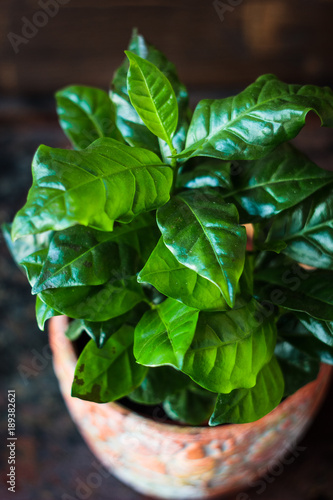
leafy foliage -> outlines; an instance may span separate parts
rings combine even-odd
[[[314,265],[319,268],[326,269],[333,269],[333,192],[332,187],[330,185],[297,205],[274,219],[266,239],[269,249],[269,244],[277,241],[283,241],[286,245],[283,252],[290,257],[310,266]]]
[[[173,151],[172,140],[178,121],[178,110],[176,97],[170,82],[162,72],[153,64],[129,51],[125,51],[130,63],[130,68],[128,74],[128,90],[130,99],[133,106],[148,129],[155,135],[166,142]]]
[[[118,399],[126,395],[140,385],[146,374],[147,369],[136,362],[133,355],[133,344],[134,328],[127,325],[124,325],[107,341],[102,349],[98,349],[92,339],[84,348],[80,356],[76,367],[72,389],[72,395],[87,400],[93,400],[100,403],[104,403]],[[117,383],[113,382],[117,379]]]
[[[49,230],[61,230],[79,224],[106,231],[112,231],[115,221],[128,223],[137,215],[157,208],[169,200],[173,177],[171,168],[161,162],[155,154],[147,150],[129,147],[113,139],[105,138],[98,140],[82,151],[71,151],[40,146],[33,159],[33,184],[29,192],[27,202],[13,220],[12,235],[14,240],[22,236],[34,234]]]
[[[333,177],[288,142],[303,128],[308,111],[315,111],[324,126],[333,127],[333,93],[329,88],[285,84],[272,75],[263,75],[237,96],[200,101],[192,117],[188,105],[188,95],[171,61],[134,31],[123,63],[113,76],[110,94],[101,89],[74,85],[58,91],[56,97],[60,124],[75,150],[39,146],[32,163],[33,182],[26,202],[11,224],[3,225],[3,234],[15,261],[26,274],[36,298],[36,316],[40,330],[51,317],[64,314],[72,318],[66,336],[74,342],[84,333],[87,341],[78,359],[72,389],[73,396],[103,404],[126,396],[138,404],[162,406],[168,417],[191,425],[251,422],[266,415],[283,399],[316,377],[321,362],[333,364]],[[254,223],[254,241],[247,241],[245,223]],[[304,269],[300,263],[317,268]]]
[[[105,91],[96,88],[81,86],[71,86],[56,92],[57,110],[60,124],[68,138],[76,149],[83,149],[99,138],[104,137],[110,137],[122,141],[122,137],[116,126],[115,119],[115,110],[112,102]]]
[[[210,391],[220,393],[228,393],[237,388],[250,388],[255,385],[257,376],[262,367],[270,360],[273,354],[276,341],[276,331],[275,324],[272,318],[266,319],[260,305],[253,299],[242,307],[228,312],[210,313],[201,313],[198,321],[196,330],[183,362],[182,369],[198,384]]]
[[[268,363],[264,365],[258,375],[256,383],[254,387],[246,389],[247,388],[236,389],[228,394],[220,394],[217,400],[215,408],[210,420],[210,425],[216,425],[224,423],[244,423],[254,421],[262,417],[274,409],[281,400],[283,396],[284,382],[281,369],[275,357],[273,357]]]
[[[193,270],[199,275],[210,281],[218,287],[224,299],[231,308],[234,304],[236,288],[244,266],[246,239],[246,229],[238,224],[238,215],[236,207],[231,204],[226,204],[218,193],[214,191],[207,191],[191,190],[177,194],[166,204],[157,211],[157,221],[166,245],[180,263]]]
[[[229,160],[253,160],[261,158],[280,144],[295,137],[304,125],[306,116],[309,111],[314,111],[320,118],[323,125],[329,127],[333,126],[333,92],[328,87],[320,88],[309,85],[289,85],[279,81],[274,75],[268,74],[260,77],[246,89],[238,95],[224,99],[207,99],[200,101],[195,111],[187,134],[186,147],[177,157],[181,159],[187,159],[193,156],[206,156]]]
[[[258,160],[239,162],[239,174],[233,177],[234,183],[230,191],[224,196],[227,201],[232,197],[251,215],[263,218],[270,217],[296,205],[320,188],[333,182],[333,173],[320,168],[288,143],[284,143],[266,156]]]

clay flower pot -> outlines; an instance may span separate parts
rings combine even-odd
[[[129,410],[117,403],[97,404],[71,397],[71,386],[76,360],[76,356],[71,343],[64,335],[68,322],[65,316],[51,318],[49,329],[50,343],[53,353],[54,367],[64,399],[72,416],[87,444],[103,464],[118,478],[139,492],[160,498],[183,499],[206,498],[234,491],[246,490],[251,483],[266,472],[274,464],[280,463],[290,448],[302,435],[311,422],[322,402],[328,387],[331,369],[328,365],[322,365],[318,378],[286,399],[273,411],[258,421],[249,424],[227,425],[212,427],[191,427],[158,422]]]

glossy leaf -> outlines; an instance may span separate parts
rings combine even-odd
[[[286,397],[292,394],[305,385],[316,379],[318,375],[320,367],[320,361],[314,359],[291,344],[286,341],[281,341],[276,344],[275,355],[276,355],[283,373],[285,384],[284,396]]]
[[[220,393],[228,393],[235,389],[242,388],[250,388],[255,385],[257,376],[262,367],[272,358],[276,341],[276,329],[273,317],[266,319],[265,314],[259,304],[254,299],[243,307],[226,312],[208,313],[200,313],[196,330],[191,343],[187,348],[186,354],[181,370],[188,375],[198,384],[210,391]]]
[[[106,321],[92,322],[93,321],[82,320],[82,325],[87,334],[94,340],[98,348],[103,348],[108,339],[124,325],[129,325],[135,327],[141,317],[148,308],[146,304],[141,303],[129,311],[122,315],[118,316]]]
[[[271,153],[260,160],[241,162],[239,166],[239,174],[232,177],[234,186],[230,193],[226,193],[225,200],[232,196],[251,216],[270,217],[298,203],[320,188],[333,181],[333,173],[320,168],[288,143],[277,148]]]
[[[140,404],[156,405],[164,401],[167,397],[172,395],[183,389],[191,384],[191,379],[181,372],[169,366],[159,366],[161,367],[149,368],[146,376],[141,385],[128,395],[130,399]]]
[[[251,388],[244,388],[236,389],[228,394],[219,394],[217,400],[214,412],[210,419],[209,424],[213,426],[221,424],[230,423],[238,424],[252,422],[261,418],[274,409],[280,402],[283,396],[284,390],[284,382],[281,370],[274,355],[270,361],[264,365],[258,374],[257,380],[255,386]]]
[[[192,341],[198,319],[199,311],[183,304],[175,300],[168,298],[153,310],[146,312],[139,322],[135,330],[134,353],[138,363],[148,366],[170,365],[180,369],[182,365],[185,354]]]
[[[129,65],[128,59],[126,57],[125,60],[115,73],[112,82],[110,96],[115,106],[116,112],[116,120],[117,126],[125,139],[131,146],[138,147],[142,147],[150,150],[158,154],[160,151],[157,137],[148,130],[133,106],[130,101],[127,88],[127,77]],[[136,33],[134,33],[130,42],[128,49],[133,52],[142,57],[148,57],[149,52],[148,47],[144,39]]]
[[[261,300],[292,311],[297,311],[308,315],[320,320],[333,321],[333,296],[331,282],[332,284],[333,273],[325,271],[307,271],[299,266],[294,262],[281,256],[271,261],[270,267],[266,267],[255,273],[255,295]]]
[[[192,189],[173,196],[171,200],[157,211],[157,222],[162,233],[164,242],[179,262],[218,286],[224,298],[230,307],[234,305],[236,288],[244,266],[246,239],[246,229],[238,224],[238,214],[234,205],[224,203],[222,196],[213,190],[201,191]]]
[[[105,321],[125,313],[131,309],[137,304],[147,300],[141,287],[136,280],[136,276],[130,274],[131,268],[118,269],[111,280],[103,285],[95,286],[85,286],[67,287],[48,289],[43,291],[39,294],[39,298],[52,309],[53,309],[72,318],[85,319],[91,321]],[[32,253],[20,261],[20,265],[25,271],[32,287],[34,286],[40,275],[48,253],[47,247],[40,250],[34,251],[38,246],[31,248]],[[21,239],[14,243],[14,246],[20,245]]]
[[[57,232],[51,242],[47,257],[38,279],[31,290],[35,294],[47,289],[55,289],[63,287],[69,287],[95,285],[102,285],[112,280],[116,280],[122,273],[129,268],[129,264],[134,264],[139,261],[136,252],[126,245],[108,240],[101,241],[103,236],[114,233],[104,233],[92,230],[85,231],[84,226],[80,226]]]
[[[21,260],[20,265],[23,269],[26,274],[32,288],[36,283],[47,256],[48,251],[47,247],[43,249],[39,250],[32,253]]]
[[[53,309],[42,301],[38,295],[37,294],[36,301],[36,317],[38,326],[40,330],[44,331],[45,323],[46,321],[52,317],[60,315],[61,313]]]
[[[40,273],[46,259],[50,242],[54,233],[50,231],[34,235],[27,235],[13,242],[11,235],[11,229],[12,225],[7,224],[2,227],[5,240],[10,251],[16,263],[26,275],[31,286],[33,287],[38,279]],[[43,329],[44,323],[43,317],[44,313],[51,314],[45,310],[53,308],[46,308],[38,301],[36,304],[36,309],[37,321],[40,328]]]
[[[315,360],[319,360],[324,363],[333,364],[333,347],[330,346],[322,342],[317,338],[292,314],[289,313],[282,316],[277,323],[279,337],[283,339],[300,351]]]
[[[150,284],[145,282],[141,283],[141,284],[146,296],[147,296],[148,300],[151,305],[158,305],[163,302],[166,298],[166,296],[161,293],[154,287]]]
[[[127,78],[129,63],[126,57],[124,62],[116,72],[113,79],[112,84],[111,96],[116,108],[116,116],[117,124],[127,142],[133,146],[144,147],[153,151],[159,154],[161,150],[164,163],[169,163],[170,149],[164,141],[158,140],[156,136],[151,133],[144,124],[131,103],[128,95],[127,84]],[[152,45],[146,42],[144,38],[134,30],[128,49],[131,52],[153,63],[167,78],[170,82],[175,93],[179,109],[179,116],[178,125],[173,138],[173,145],[179,153],[184,147],[190,116],[188,105],[188,96],[186,88],[179,80],[175,66],[158,50]]]
[[[111,95],[117,111],[116,123],[123,136],[128,144],[134,147],[138,147],[150,150],[159,156],[160,150],[157,137],[153,135],[143,122],[132,105],[127,94],[123,95],[111,92]]]
[[[65,334],[68,339],[72,341],[74,341],[78,339],[84,331],[85,329],[83,320],[79,319],[75,319],[71,321],[70,321],[66,331]]]
[[[81,226],[76,226],[55,233],[50,244],[47,257],[38,279],[33,288],[32,293],[38,293],[45,289],[89,285],[101,285],[123,273],[128,274],[132,268],[131,274],[134,275],[138,270],[140,252],[144,253],[151,251],[155,243],[153,224],[157,225],[149,214],[142,214],[131,223],[124,225],[118,225],[113,232],[103,232]],[[146,245],[144,250],[142,247],[144,236]]]
[[[154,212],[150,213],[144,213],[139,215],[129,224],[118,226],[117,231],[119,231],[119,239],[129,246],[136,250],[137,253],[143,261],[147,261],[151,253],[155,247],[160,237],[160,233],[156,221],[156,216]]]
[[[143,283],[147,282],[154,286],[158,291],[167,296],[177,300],[191,307],[202,310],[227,310],[229,307],[222,295],[219,288],[213,283],[207,279],[201,276],[191,269],[178,262],[171,251],[166,246],[161,237],[157,245],[150,256],[144,267],[140,272],[138,276],[138,282]]]
[[[158,138],[162,159],[164,163],[173,165],[173,160],[172,155],[176,152],[180,152],[183,150],[186,139],[188,129],[191,116],[191,111],[188,107],[188,102],[187,95],[185,100],[182,93],[178,98],[176,94],[178,106],[178,124],[172,138],[172,149],[168,143],[160,138]]]
[[[132,104],[142,120],[150,131],[159,138],[167,142],[167,143],[172,150],[172,144],[171,139],[175,132],[178,121],[178,107],[176,97],[171,84],[165,75],[152,63],[140,57],[129,51],[125,51],[130,62],[130,66],[127,79],[128,93]]]
[[[10,250],[11,254],[17,265],[20,265],[23,260],[24,260],[32,254],[39,251],[47,249],[53,236],[53,232],[49,231],[42,233],[34,235],[28,235],[13,242],[11,235],[12,228],[12,224],[3,224],[1,228],[8,248]]]
[[[82,352],[77,363],[72,388],[72,396],[85,400],[92,401],[99,403],[104,403],[116,400],[126,395],[142,383],[148,369],[136,363],[133,354],[133,346],[134,328],[127,325],[124,326],[109,339],[102,349],[98,349],[94,341],[91,340],[85,347]]]
[[[319,320],[308,315],[300,313],[296,314],[300,320],[300,321],[305,328],[314,335],[317,339],[331,347],[333,347],[333,321],[325,321]]]
[[[33,160],[33,184],[30,190],[26,204],[15,217],[12,229],[13,239],[29,234],[39,233],[51,229],[60,230],[79,224],[106,231],[112,231],[115,220],[128,223],[138,214],[152,210],[167,202],[170,196],[173,174],[171,168],[163,164],[155,154],[147,150],[129,147],[109,138],[104,138],[96,141],[83,151],[70,151],[40,146]]]
[[[203,424],[208,421],[213,411],[217,395],[196,387],[194,386],[190,386],[166,398],[163,404],[163,409],[170,418],[184,423],[196,426]]]
[[[191,189],[209,187],[217,187],[228,190],[232,190],[231,173],[231,163],[210,158],[191,169],[181,171],[177,179],[177,187],[185,187]]]
[[[291,291],[291,290],[280,285],[262,284],[257,283],[256,287],[255,296],[260,300],[274,304],[277,306],[281,306],[287,310],[301,312],[322,320],[329,321],[333,321],[333,306],[330,304],[300,290],[296,292]]]
[[[249,299],[253,297],[254,293],[254,274],[255,260],[254,255],[247,253],[246,255],[244,267],[242,274],[239,281],[239,286],[241,297]]]
[[[266,243],[268,247],[278,241],[283,241],[287,245],[283,251],[288,256],[302,263],[319,268],[329,269],[333,269],[333,188],[331,185],[314,194],[294,207],[276,217],[273,222],[267,237]]]
[[[76,149],[83,149],[99,138],[104,137],[110,137],[121,141],[121,135],[117,129],[115,121],[115,111],[114,106],[110,98],[106,92],[97,88],[76,85],[67,87],[61,90],[56,93],[57,108],[60,124],[68,138]]]
[[[193,156],[207,156],[219,158],[225,160],[249,160],[258,159],[267,154],[280,144],[295,137],[304,125],[306,116],[309,111],[314,111],[320,118],[324,126],[333,126],[333,91],[327,87],[322,88],[311,85],[289,85],[279,81],[274,75],[268,74],[260,77],[242,92],[236,96],[220,99],[207,99],[200,101],[194,113],[189,129],[186,142],[186,149],[176,157],[183,159],[187,159]]]
[[[52,308],[72,318],[82,319],[95,322],[106,321],[126,313],[138,304],[146,299],[142,289],[136,281],[136,276],[114,279],[104,285],[92,286],[79,286],[45,290],[40,293],[41,299]]]

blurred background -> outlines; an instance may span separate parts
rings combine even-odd
[[[144,36],[161,50],[176,64],[180,76],[189,89],[192,107],[203,97],[222,97],[240,91],[262,73],[273,73],[288,83],[309,83],[333,86],[332,41],[333,0],[223,0],[219,1],[189,0],[0,0],[0,223],[9,222],[24,203],[31,180],[31,158],[40,143],[55,147],[67,147],[68,143],[58,126],[53,95],[58,88],[75,83],[101,87],[107,90],[114,71],[121,62],[133,27],[137,27]],[[34,301],[25,278],[14,265],[2,240],[0,251],[0,311],[1,435],[5,437],[7,426],[7,389],[15,389],[17,398],[17,485],[16,500],[79,499],[75,492],[79,480],[84,481],[92,470],[93,457],[78,433],[68,414],[60,395],[47,348],[47,334],[39,332],[34,317]],[[333,500],[333,464],[332,391],[312,427],[302,442],[297,458],[267,484],[263,491],[250,490],[244,498],[231,497],[227,500],[258,497],[262,500]],[[310,117],[308,124],[296,140],[297,144],[324,168],[333,168],[333,130],[320,130],[316,119]],[[144,499],[112,478],[106,478],[100,487],[90,492],[90,500],[139,500]],[[6,500],[13,497],[7,490],[7,449],[2,445],[1,454],[0,498]]]

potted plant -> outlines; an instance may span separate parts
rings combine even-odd
[[[284,453],[290,439],[297,439],[308,423],[324,394],[333,357],[333,297],[331,289],[333,262],[333,174],[320,168],[288,142],[303,128],[308,111],[315,111],[324,126],[333,127],[333,91],[311,85],[286,85],[272,75],[264,75],[235,97],[201,100],[192,115],[185,86],[179,81],[175,68],[164,55],[134,32],[123,64],[114,75],[110,95],[96,88],[71,86],[56,93],[59,122],[75,149],[56,149],[42,145],[37,150],[32,163],[33,183],[24,206],[3,230],[14,259],[26,273],[36,298],[36,314],[40,330],[50,317],[54,360],[67,402],[88,441],[117,474],[139,490],[169,498],[197,498],[244,486]],[[139,416],[145,411],[156,418],[162,410],[167,421],[157,423],[149,416]],[[127,466],[121,457],[132,453],[139,459]],[[68,339],[75,341],[78,359]],[[142,466],[149,470],[149,477],[142,472]],[[98,431],[98,419],[104,428]],[[73,381],[71,371],[76,363]]]

